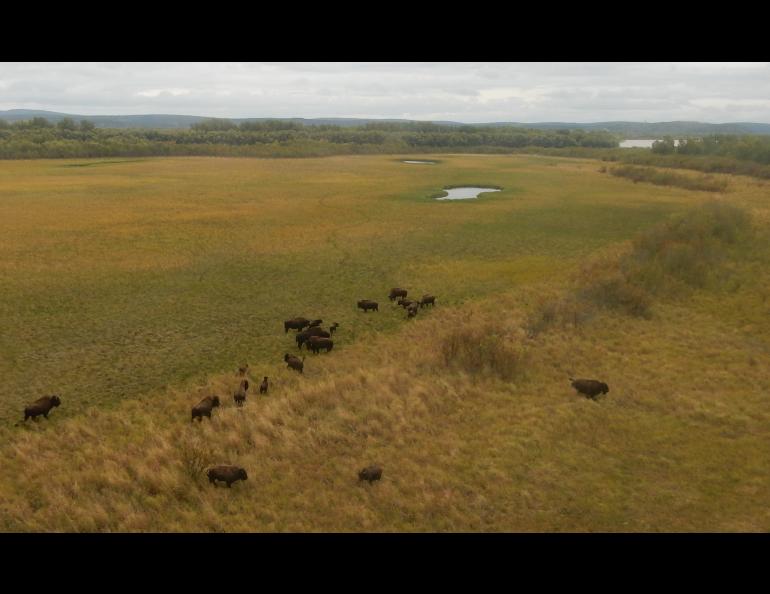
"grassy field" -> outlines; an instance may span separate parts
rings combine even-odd
[[[301,160],[186,158],[101,162],[23,161],[0,163],[0,317],[0,451],[6,471],[0,485],[0,530],[483,530],[545,531],[770,530],[768,389],[770,378],[768,184],[730,176],[724,199],[750,212],[758,239],[727,261],[728,281],[654,299],[651,320],[602,310],[580,326],[557,326],[531,338],[526,331],[528,317],[546,297],[563,294],[587,259],[621,250],[627,240],[713,196],[709,193],[632,182],[600,174],[601,162],[560,158],[442,155],[435,166],[406,165],[391,157],[341,157]],[[298,314],[341,323],[333,354],[307,358],[304,378],[285,370],[282,354],[297,351],[281,322]],[[437,294],[439,306],[410,322],[386,301],[392,285]],[[253,378],[275,378],[269,398],[252,396],[243,410],[232,406],[235,368],[248,360]],[[217,462],[242,463],[251,480],[217,491],[200,478],[199,465]],[[64,404],[46,421],[15,427],[24,404],[44,393],[61,393]],[[427,199],[446,186],[461,184],[503,187],[477,201],[441,202]],[[612,392],[600,403],[577,398],[565,378],[569,376],[606,378]],[[211,391],[225,397],[212,422],[190,427],[189,406]],[[383,481],[370,487],[357,485],[355,471],[374,460],[384,465]],[[378,299],[381,312],[365,315],[354,308],[358,298]],[[498,367],[471,355],[490,347],[505,354]],[[466,357],[446,353],[457,342],[473,346]]]

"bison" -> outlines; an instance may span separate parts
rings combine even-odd
[[[249,365],[248,364],[244,364],[244,365],[239,367],[238,374],[239,377],[245,377],[249,369]]]
[[[247,480],[248,478],[246,471],[241,467],[226,465],[220,465],[209,469],[207,475],[210,482],[216,486],[216,481],[218,480],[226,483],[229,489],[233,483],[239,480]]]
[[[260,385],[260,394],[266,394],[268,391],[268,377],[264,375],[264,378]]]
[[[285,333],[288,333],[288,329],[295,329],[299,331],[310,324],[310,320],[302,317],[297,317],[284,322]]]
[[[357,303],[357,307],[361,309],[366,313],[371,309],[378,312],[378,303],[370,300],[359,300]]]
[[[580,393],[590,398],[595,400],[600,393],[605,394],[609,392],[608,384],[598,381],[599,380],[577,379],[569,378],[572,386],[574,388]]]
[[[59,395],[43,396],[24,409],[24,421],[31,417],[35,420],[39,415],[43,415],[47,420],[48,414],[52,408],[57,407],[61,405],[61,401]]]
[[[245,379],[240,382],[238,390],[234,394],[233,396],[236,406],[243,406],[246,399],[249,386],[249,381]]]
[[[213,408],[220,406],[220,400],[218,396],[207,396],[192,408],[192,415],[191,422],[193,422],[197,417],[201,423],[204,415],[210,419]]]
[[[418,312],[418,304],[415,302],[411,304],[406,308],[407,312],[407,318],[411,318],[416,316]]]
[[[436,305],[435,304],[435,296],[427,294],[422,297],[422,298],[420,302],[420,306],[421,308],[429,304],[432,306]]]
[[[339,326],[338,322],[334,322],[330,327],[329,330],[330,336],[331,334],[332,336]]]
[[[316,354],[318,354],[319,350],[323,348],[326,349],[327,353],[333,349],[334,342],[329,338],[322,337],[316,336],[311,336],[307,341],[308,350],[312,350]]]
[[[326,331],[319,327],[313,327],[297,334],[295,338],[298,348],[302,348],[303,343],[304,343],[311,337],[315,336],[319,337],[330,338],[330,333]]]
[[[397,303],[398,305],[403,307],[405,309],[414,304],[420,304],[417,301],[409,299],[400,299]]]
[[[370,484],[374,481],[380,480],[382,476],[382,468],[376,465],[372,465],[363,469],[358,473],[359,481],[365,480],[370,482]]]
[[[310,328],[320,326],[323,322],[323,320],[321,319],[318,319],[311,321],[309,325]]]
[[[408,291],[400,288],[392,288],[389,293],[388,297],[391,302],[398,297],[405,298],[407,295]]]
[[[287,362],[288,367],[297,371],[300,373],[303,373],[304,361],[304,356],[301,360],[297,357],[286,353],[284,357],[284,361]]]

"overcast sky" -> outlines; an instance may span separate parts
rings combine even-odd
[[[158,113],[229,117],[337,117],[396,118],[474,122],[508,121],[523,122],[556,121],[583,122],[627,120],[646,121],[694,120],[713,123],[746,121],[770,123],[770,63],[446,63],[0,63],[0,109],[41,109],[85,115],[110,115]]]

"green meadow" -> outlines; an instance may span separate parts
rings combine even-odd
[[[49,160],[0,163],[0,265],[2,317],[0,419],[14,422],[33,393],[60,393],[69,403],[62,417],[231,368],[243,361],[258,363],[267,372],[280,364],[290,342],[283,334],[282,320],[301,315],[341,322],[341,346],[371,332],[390,331],[403,322],[403,312],[383,308],[378,316],[357,316],[355,301],[366,297],[384,302],[391,285],[437,294],[441,305],[452,305],[566,271],[576,261],[604,245],[622,240],[696,199],[690,193],[632,185],[597,174],[594,165],[534,157],[519,158],[443,156],[435,166],[410,165],[385,157],[338,157],[308,160],[191,158],[77,162]],[[464,184],[498,185],[504,190],[473,201],[450,203],[428,199],[446,186]]]
[[[79,161],[51,160],[0,162],[0,451],[6,471],[0,485],[0,531],[770,531],[770,298],[770,183],[723,174],[717,200],[746,212],[750,222],[735,240],[696,218],[687,232],[703,241],[660,231],[667,222],[704,208],[716,193],[632,181],[607,174],[599,161],[538,156],[423,155],[436,165],[404,165],[408,155],[289,159],[165,158]],[[285,335],[282,321],[300,315],[340,324],[331,354],[307,355],[303,376],[286,369],[283,353],[297,353],[292,331]],[[265,374],[274,382],[267,398],[251,393],[243,409],[232,405],[235,370],[247,361],[254,387]],[[412,321],[386,298],[395,285],[438,297]],[[650,315],[636,317],[607,299],[579,300],[593,285],[617,289],[621,305],[644,288]],[[223,489],[210,486],[201,470],[217,462],[247,467],[249,480]],[[46,418],[18,425],[25,403],[56,392],[64,403]],[[595,377],[609,382],[611,392],[595,403],[574,393],[567,377]],[[461,184],[501,187],[477,200],[435,201],[442,188]],[[190,424],[190,407],[207,394],[219,394],[223,405],[201,423]],[[374,461],[385,468],[381,483],[358,484],[356,472]],[[379,301],[381,311],[364,314],[355,305],[363,297]]]

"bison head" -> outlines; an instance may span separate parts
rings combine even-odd
[[[248,479],[247,473],[246,473],[245,469],[241,468],[238,472],[238,475],[237,475],[239,479],[246,480]]]
[[[53,395],[51,398],[51,403],[53,407],[57,407],[60,406],[61,402],[60,397],[57,395]]]
[[[220,406],[220,400],[218,396],[213,396],[212,401],[212,407],[216,407]]]
[[[602,389],[602,393],[605,394],[609,392],[609,389],[607,384],[602,382],[601,385]]]

